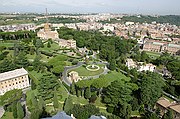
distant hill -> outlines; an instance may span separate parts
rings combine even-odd
[[[141,15],[139,16],[125,16],[122,18],[122,22],[130,21],[135,22],[144,23],[142,22],[150,23],[154,21],[156,21],[158,23],[171,23],[169,24],[180,26],[180,15],[172,15],[160,16],[154,17],[156,16],[145,16]]]

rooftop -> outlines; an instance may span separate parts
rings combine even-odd
[[[179,113],[180,113],[180,104],[178,104],[170,106],[170,110],[171,109]]]
[[[161,97],[157,102],[158,104],[166,108],[170,106],[171,104],[171,102],[165,98]]]
[[[14,78],[25,75],[26,75],[29,73],[23,68],[19,69],[18,69],[6,72],[2,73],[0,73],[0,81],[2,81]]]

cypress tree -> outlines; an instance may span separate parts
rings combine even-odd
[[[92,96],[91,95],[90,87],[89,87],[85,89],[84,97],[87,99],[88,99]]]
[[[17,118],[17,102],[13,102],[12,107],[13,117],[16,118]]]
[[[18,102],[17,105],[17,116],[19,119],[23,119],[24,115],[23,107],[22,106],[20,102]]]
[[[71,85],[71,92],[74,96],[75,92],[75,82],[73,81]]]
[[[64,111],[67,113],[69,111],[73,108],[73,104],[71,96],[70,96],[66,99],[64,107]]]
[[[53,103],[54,108],[58,108],[59,106],[58,99],[57,98],[57,94],[55,93],[54,92]]]

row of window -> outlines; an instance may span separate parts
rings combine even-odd
[[[16,84],[24,83],[24,81],[23,79],[21,83],[21,81],[7,85],[4,87],[12,86]],[[4,88],[3,85],[2,88]],[[27,81],[27,80],[26,79],[26,81]]]
[[[15,81],[17,81],[19,79],[21,78],[18,78],[18,79],[14,79],[2,82],[1,83],[2,86],[4,82],[6,85],[7,81],[9,83]],[[22,77],[21,77],[22,80],[24,78]]]
[[[27,84],[25,85],[24,85],[13,87],[6,89],[0,91],[0,94],[3,94],[7,92],[8,91],[15,89],[24,88],[28,86],[28,84]]]

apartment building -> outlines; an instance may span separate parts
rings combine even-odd
[[[29,82],[28,73],[24,68],[20,68],[22,69],[18,69],[2,73],[0,73],[0,95],[3,95],[8,91],[15,89],[21,89],[26,88],[30,86]]]

